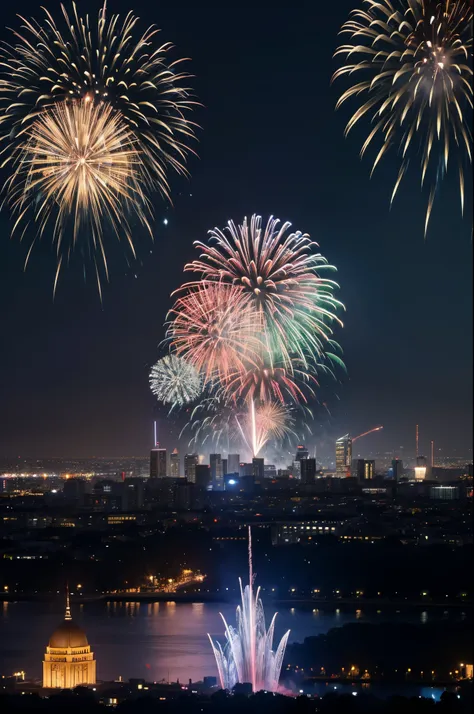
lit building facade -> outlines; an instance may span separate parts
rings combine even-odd
[[[336,441],[336,476],[340,478],[351,477],[352,453],[352,440],[349,434],[345,434]]]
[[[199,458],[198,454],[185,454],[184,461],[184,474],[190,483],[196,483],[196,467],[199,463]]]
[[[211,478],[213,490],[224,490],[224,484],[222,462],[221,454],[210,454],[210,468]]]
[[[170,477],[175,478],[180,478],[180,460],[178,450],[175,448],[170,456]]]
[[[67,596],[66,612],[64,621],[54,632],[49,641],[43,661],[43,688],[71,689],[79,685],[90,685],[96,683],[96,662],[84,631],[72,621],[69,603],[69,596]]]
[[[362,482],[375,479],[375,460],[356,459],[358,460],[354,460],[352,468],[352,475],[358,479],[358,481]]]
[[[240,454],[230,454],[229,452],[227,459],[227,473],[231,474],[232,473],[239,473]]]

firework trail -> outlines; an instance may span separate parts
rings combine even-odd
[[[429,177],[431,185],[425,219],[425,235],[427,230],[439,182],[446,171],[451,153],[456,154],[461,209],[464,210],[465,172],[472,160],[472,26],[473,14],[471,4],[463,0],[364,0],[364,9],[353,11],[350,19],[343,25],[341,33],[350,35],[348,42],[337,49],[336,54],[344,57],[347,63],[335,72],[333,80],[343,76],[361,78],[344,91],[337,103],[337,108],[352,98],[357,98],[359,105],[346,126],[346,135],[366,114],[371,120],[371,129],[361,149],[361,157],[373,143],[379,142],[372,171],[392,146],[398,146],[400,164],[391,199],[392,203],[413,156],[420,154],[421,186]]]

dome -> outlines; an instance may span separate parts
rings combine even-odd
[[[54,632],[50,638],[49,643],[49,647],[54,648],[82,648],[88,646],[88,641],[84,632],[80,627],[70,620],[65,620]]]

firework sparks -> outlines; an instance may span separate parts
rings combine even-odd
[[[202,391],[202,381],[198,372],[195,368],[184,359],[173,355],[167,355],[156,363],[152,368],[150,375],[150,386],[151,390],[158,400],[166,404],[171,404],[171,409],[182,406],[196,400],[200,395]]]
[[[392,202],[408,168],[411,153],[421,153],[421,181],[423,186],[429,172],[432,179],[425,221],[426,233],[439,181],[448,169],[448,162],[453,145],[457,152],[459,185],[462,210],[464,206],[465,165],[472,161],[472,135],[471,131],[473,98],[472,85],[472,6],[465,0],[365,0],[365,9],[353,11],[351,18],[343,25],[341,32],[350,35],[350,42],[338,48],[335,54],[344,56],[349,63],[336,71],[333,78],[363,74],[365,79],[350,86],[339,99],[337,108],[353,97],[366,97],[347,124],[346,135],[363,116],[368,115],[372,120],[372,128],[361,150],[362,157],[371,144],[379,139],[382,143],[375,158],[372,172],[392,145],[398,144],[401,160],[399,171],[392,194]]]
[[[205,381],[225,383],[231,374],[244,374],[257,358],[260,344],[256,335],[258,324],[258,316],[254,314],[252,306],[243,301],[240,288],[220,282],[203,282],[189,287],[177,300],[170,313],[171,319],[168,329],[168,338],[177,354],[182,355],[205,376]]]
[[[132,213],[150,230],[147,218],[148,203],[143,191],[144,177],[142,163],[132,134],[111,106],[84,101],[69,103],[63,102],[38,115],[25,133],[19,161],[12,177],[6,186],[16,220],[14,230],[24,221],[28,225],[32,214],[40,237],[51,220],[53,227],[53,241],[57,247],[58,261],[55,288],[62,262],[73,250],[81,232],[86,236],[91,255],[101,255],[101,262],[107,276],[107,260],[102,236],[104,223],[110,225],[116,235],[125,235],[134,256],[134,250],[127,213]],[[99,268],[95,259],[97,277],[100,290]],[[33,240],[27,259],[34,244]]]
[[[257,406],[253,400],[250,404],[249,409],[243,422],[236,417],[245,442],[251,451],[253,458],[257,457],[269,440],[273,439],[280,442],[288,435],[293,432],[292,427],[295,421],[291,419],[289,410],[277,403],[268,402]]]
[[[133,132],[144,155],[150,178],[163,194],[169,198],[168,166],[181,173],[185,172],[184,161],[189,150],[187,142],[194,137],[194,126],[187,116],[195,103],[190,100],[190,90],[182,84],[190,76],[180,71],[181,59],[170,61],[171,43],[156,44],[158,28],[151,26],[142,36],[138,34],[138,18],[129,12],[122,21],[118,14],[107,17],[105,2],[96,19],[80,15],[74,2],[70,13],[62,6],[62,18],[57,22],[48,10],[43,8],[45,16],[42,22],[20,18],[23,22],[21,32],[15,31],[15,45],[3,44],[0,56],[0,120],[1,140],[12,148],[41,112],[59,100],[90,97],[103,100],[120,113],[129,130]]]
[[[331,334],[330,324],[335,320],[340,322],[335,313],[336,309],[343,305],[332,296],[336,283],[319,275],[320,270],[335,270],[320,254],[314,252],[316,245],[306,234],[288,232],[291,224],[285,223],[280,226],[278,220],[271,217],[262,229],[261,216],[253,215],[249,223],[246,217],[241,225],[236,226],[231,220],[224,232],[217,228],[211,230],[209,243],[196,242],[196,246],[202,251],[200,258],[185,266],[185,270],[200,273],[203,279],[229,283],[239,288],[245,301],[259,314],[262,325],[261,339],[272,363],[282,362],[288,370],[292,370],[292,355],[306,362],[308,354],[322,354],[324,343]]]

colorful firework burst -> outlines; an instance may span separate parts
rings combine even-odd
[[[167,404],[171,404],[171,409],[183,406],[194,401],[201,395],[202,389],[202,381],[198,371],[189,363],[186,360],[175,355],[167,355],[156,363],[152,368],[150,374],[150,389],[160,402]]]
[[[324,344],[332,335],[331,324],[335,321],[341,323],[335,312],[342,304],[334,297],[333,292],[337,285],[334,281],[320,277],[320,270],[335,270],[320,254],[315,252],[316,244],[310,240],[308,235],[297,232],[289,233],[290,223],[286,222],[280,226],[278,219],[270,218],[264,228],[260,216],[253,215],[249,223],[246,217],[241,225],[237,226],[230,220],[224,232],[217,228],[210,231],[209,243],[196,242],[196,246],[202,251],[200,258],[185,266],[185,270],[199,273],[204,280],[228,283],[238,288],[247,304],[252,306],[261,323],[261,340],[265,348],[265,353],[272,365],[282,363],[288,371],[292,370],[294,356],[306,363],[310,356],[324,353]]]
[[[126,214],[133,214],[151,232],[148,221],[149,207],[143,189],[145,181],[143,166],[134,137],[118,114],[109,106],[102,103],[96,105],[91,101],[84,100],[70,103],[62,102],[39,114],[23,135],[20,159],[7,185],[10,201],[16,220],[14,229],[24,223],[23,234],[31,219],[37,227],[37,236],[43,235],[48,224],[52,224],[52,234],[58,257],[55,288],[62,263],[69,258],[77,243],[78,237],[82,232],[81,248],[87,247],[95,261],[97,279],[100,292],[100,273],[96,255],[100,256],[100,262],[108,276],[106,253],[103,238],[103,227],[108,224],[117,236],[124,235],[133,255],[134,251],[130,225]],[[34,238],[28,253],[27,261],[35,242]]]
[[[178,355],[182,355],[202,373],[206,382],[225,384],[231,374],[244,374],[258,358],[261,347],[258,337],[258,315],[255,315],[252,306],[244,301],[239,287],[219,282],[200,282],[185,288],[183,293],[176,301],[170,313],[171,320],[168,325],[168,338],[172,348]]]
[[[361,150],[362,157],[370,145],[378,140],[382,143],[374,160],[372,172],[392,145],[398,145],[401,163],[392,194],[392,202],[408,168],[412,155],[420,153],[422,186],[430,172],[431,186],[425,220],[426,233],[439,181],[448,169],[448,161],[454,146],[457,156],[459,185],[462,210],[464,206],[465,165],[472,161],[472,31],[473,11],[470,3],[465,0],[364,0],[365,9],[353,11],[351,18],[343,26],[341,32],[350,35],[350,42],[338,48],[335,55],[343,55],[348,63],[336,71],[333,77],[365,75],[363,79],[350,86],[339,99],[337,108],[353,97],[364,98],[346,126],[346,135],[363,116],[370,116],[372,128]]]

